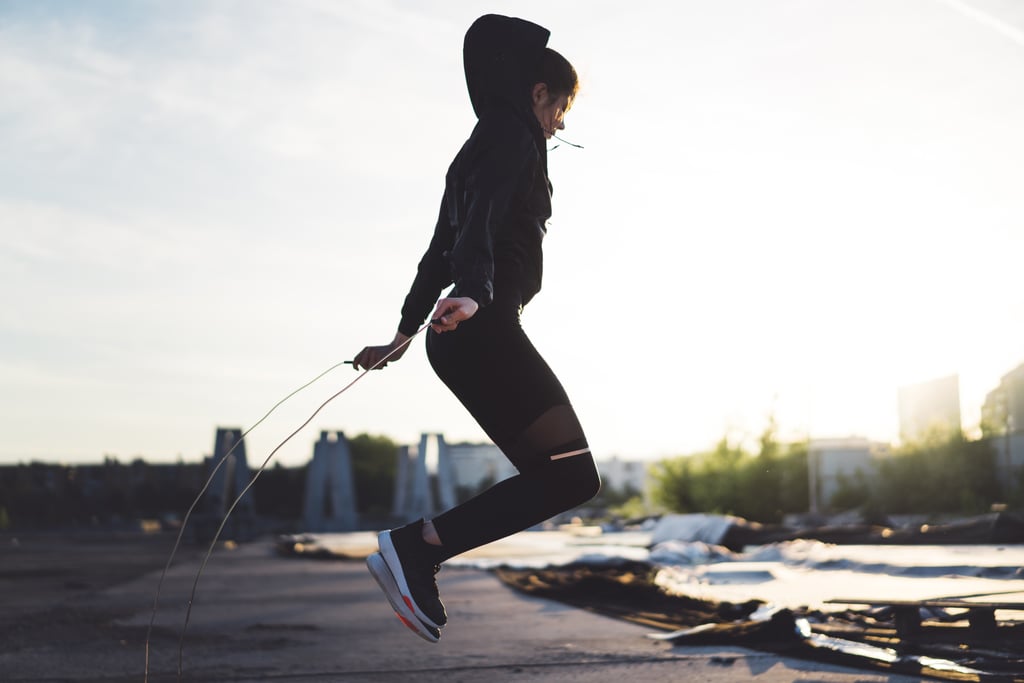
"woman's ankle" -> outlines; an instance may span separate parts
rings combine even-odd
[[[434,526],[432,521],[429,520],[424,522],[422,529],[422,537],[425,542],[431,545],[438,546],[443,546],[442,542]]]

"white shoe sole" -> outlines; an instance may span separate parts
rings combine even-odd
[[[380,552],[397,584],[401,597],[419,620],[427,625],[438,629],[443,628],[443,624],[438,624],[423,612],[412,598],[410,588],[404,575],[399,557],[391,539],[389,530],[378,533],[378,543]]]
[[[367,567],[387,598],[395,613],[403,624],[422,638],[436,644],[439,640],[440,634],[438,629],[420,621],[405,600],[393,575],[386,562],[380,553],[372,553],[366,560]]]

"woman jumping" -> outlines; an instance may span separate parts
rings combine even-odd
[[[545,141],[564,126],[563,117],[572,104],[578,88],[577,73],[566,59],[546,46],[550,31],[521,19],[488,14],[474,22],[465,36],[464,63],[468,89],[478,123],[447,171],[445,189],[435,230],[403,306],[398,331],[390,345],[365,347],[354,359],[355,368],[372,368],[383,359],[398,360],[433,306],[426,347],[432,367],[519,472],[432,520],[422,520],[379,534],[380,552],[369,556],[367,565],[401,620],[423,638],[436,643],[447,618],[434,578],[442,562],[463,552],[518,532],[589,500],[598,493],[601,482],[580,423],[562,385],[520,327],[520,313],[542,286],[542,242],[551,210]],[[438,301],[444,287],[455,287]]]

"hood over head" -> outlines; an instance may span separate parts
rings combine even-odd
[[[467,31],[464,42],[464,65],[468,89],[474,111],[479,118],[488,107],[500,102],[511,104],[517,111],[530,110],[530,89],[550,34],[547,29],[526,20],[493,14],[479,17]]]

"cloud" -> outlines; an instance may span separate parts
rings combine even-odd
[[[945,4],[960,14],[989,28],[1020,46],[1024,48],[1024,30],[992,13],[987,12],[970,3],[959,0],[938,0],[941,4]]]
[[[0,113],[7,121],[0,140],[27,155],[59,155],[62,164],[128,154],[138,146],[162,151],[162,142],[181,147],[199,144],[229,149],[229,153],[316,162],[330,168],[378,174],[401,172],[402,166],[378,153],[378,136],[400,136],[406,133],[387,128],[395,121],[444,120],[451,98],[432,90],[441,79],[460,89],[461,79],[422,70],[422,53],[456,41],[444,40],[455,27],[386,5],[369,4],[360,12],[332,3],[248,3],[244,12],[230,4],[202,4],[194,14],[167,16],[156,12],[131,28],[154,41],[148,50],[137,42],[125,44],[93,17],[80,15],[61,22],[18,23],[5,29],[0,47],[0,86],[6,94]],[[458,51],[450,50],[453,64],[458,65]]]

